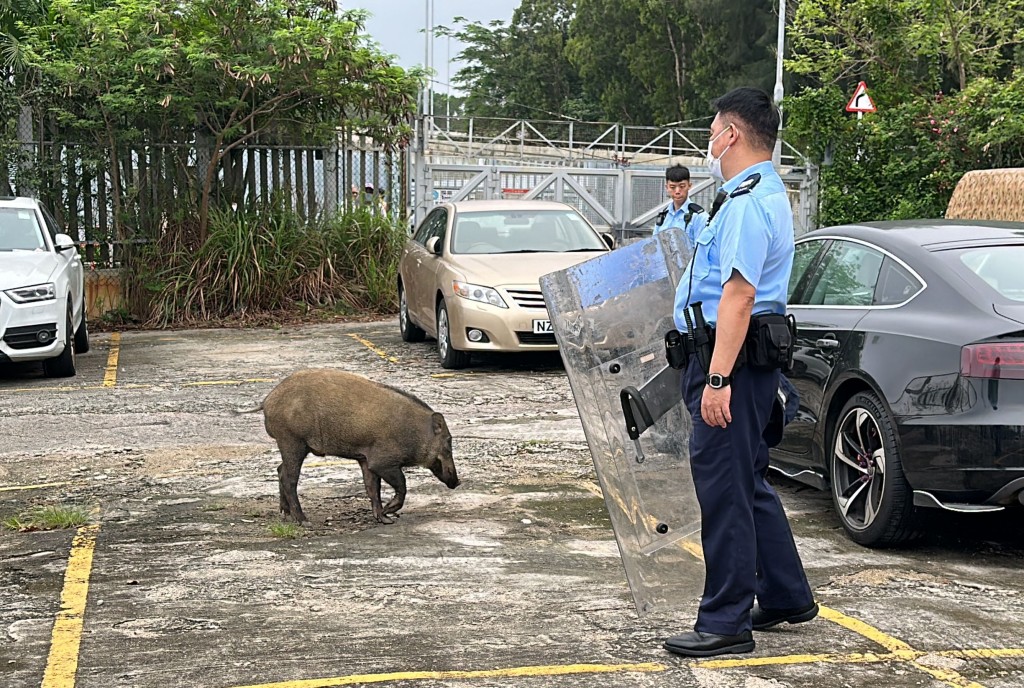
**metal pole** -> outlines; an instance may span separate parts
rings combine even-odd
[[[430,55],[431,33],[430,21],[431,17],[430,0],[425,0],[425,45],[424,66],[428,71],[430,67]],[[424,118],[429,114],[429,104],[430,82],[428,73],[428,79],[424,85],[422,104],[422,114]]]
[[[786,0],[779,0],[779,15],[777,45],[776,81],[774,89],[774,101],[779,110],[780,117],[778,134],[773,155],[773,164],[777,167],[781,166],[782,144],[782,103],[784,95],[783,76],[783,64],[785,29]]]
[[[429,58],[428,68],[430,71],[430,79],[428,89],[428,106],[427,113],[432,119],[434,110],[433,105],[433,98],[434,44],[434,13],[435,7],[434,0],[429,0],[429,12],[428,21],[429,25],[428,32]]]
[[[450,107],[451,103],[451,87],[450,64],[451,60],[450,53],[450,36],[448,34],[446,44],[447,48],[446,65],[446,90],[447,94],[446,101],[446,131],[450,131],[450,125],[451,111]]]

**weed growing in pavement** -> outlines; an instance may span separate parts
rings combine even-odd
[[[284,522],[269,524],[268,529],[273,537],[293,539],[299,537],[302,532],[302,527],[294,523]]]
[[[71,506],[57,505],[55,506],[37,507],[21,514],[3,519],[0,524],[4,529],[23,532],[73,528],[87,524],[90,520],[88,512],[80,506]]]

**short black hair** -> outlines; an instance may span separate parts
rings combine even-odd
[[[690,180],[690,172],[688,168],[680,164],[676,164],[668,168],[667,168],[665,176],[667,182],[674,182],[676,183]]]
[[[764,150],[772,150],[775,144],[780,123],[780,113],[768,93],[761,89],[750,87],[740,87],[730,91],[713,102],[712,107],[721,115],[740,120],[745,127],[754,145]]]

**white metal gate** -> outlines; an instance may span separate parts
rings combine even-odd
[[[413,222],[418,224],[434,204],[449,201],[520,198],[562,201],[575,207],[600,230],[612,232],[622,239],[645,234],[653,228],[655,218],[667,200],[664,189],[664,168],[676,163],[687,165],[695,184],[693,200],[709,208],[716,190],[704,164],[708,132],[702,129],[635,127],[603,123],[541,122],[455,118],[425,118],[420,121],[416,146],[411,154],[409,200]],[[797,235],[814,228],[817,203],[817,169],[795,150],[784,144],[781,174],[790,194]]]

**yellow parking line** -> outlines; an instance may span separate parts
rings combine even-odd
[[[223,380],[201,381],[182,383],[181,387],[213,386],[228,385],[238,385],[256,383],[274,382],[276,380],[269,378],[251,378],[239,380]]]
[[[302,465],[307,468],[325,467],[343,465],[355,465],[353,461],[347,460],[349,461],[321,461],[307,462]]]
[[[718,669],[745,668],[763,666],[774,666],[821,663],[874,663],[898,660],[914,659],[919,655],[926,654],[913,652],[911,657],[903,656],[907,653],[888,653],[884,654],[864,653],[832,654],[813,654],[747,658],[743,659],[734,659],[695,661],[690,666],[706,669]]]
[[[3,392],[14,393],[35,393],[47,391],[53,392],[92,391],[110,389],[116,384],[116,369],[110,384],[105,380],[103,385],[67,386],[45,386],[4,389]],[[167,383],[171,384],[177,384],[182,387],[217,386],[222,385],[237,385],[274,382],[274,378],[251,378],[238,380],[220,380]],[[150,389],[155,385],[135,383],[123,384],[115,385],[118,390],[141,389]]]
[[[935,654],[946,657],[968,659],[988,659],[1011,658],[1024,658],[1024,648],[1006,648],[1002,649],[972,649],[960,650],[940,651],[927,654]]]
[[[14,388],[3,391],[13,393],[28,393],[46,391],[56,391],[54,392],[72,391],[101,390],[107,388],[103,385],[94,385],[90,386],[43,386],[23,388]]]
[[[67,482],[53,482],[51,483],[46,483],[29,485],[0,487],[0,492],[29,490],[60,486],[70,484]]]
[[[120,347],[120,339],[121,335],[118,331],[111,334],[110,343],[110,350],[108,356],[107,364],[104,373],[103,387],[114,387],[116,384],[118,363]]]
[[[52,630],[50,650],[41,688],[74,688],[83,625],[94,551],[99,525],[82,526],[73,540],[61,596],[61,609],[57,616]]]
[[[514,667],[503,669],[471,671],[420,671],[354,675],[339,677],[289,681],[240,687],[238,688],[323,688],[370,683],[377,683],[397,681],[462,679],[529,677],[607,673],[646,673],[661,672],[669,669],[666,665],[655,663],[638,663],[613,665],[595,664],[586,664]]]
[[[771,664],[796,664],[822,662],[849,663],[896,661],[906,661],[914,668],[953,688],[984,688],[984,686],[947,669],[943,669],[918,661],[928,654],[940,654],[944,656],[961,657],[1024,656],[1016,654],[1022,651],[1014,649],[998,650],[949,650],[935,653],[914,649],[902,641],[878,630],[864,622],[828,607],[819,606],[819,614],[824,618],[886,648],[889,652],[882,654],[867,653],[839,654],[812,654],[775,657],[752,657],[748,659],[720,659],[698,662],[702,669],[737,669],[743,666],[763,666]]]
[[[913,667],[954,688],[985,688],[981,684],[974,682],[951,670],[932,666],[915,661],[928,653],[916,650],[906,643],[891,636],[861,621],[847,616],[835,610],[821,606],[820,611],[821,616],[881,645],[894,653],[912,653],[917,656],[906,658]]]
[[[819,606],[819,612],[820,616],[877,643],[891,652],[904,651],[913,651],[913,648],[906,643],[886,634],[864,622],[853,618],[825,606]]]
[[[398,359],[387,355],[387,353],[377,347],[371,342],[356,334],[349,334],[350,337],[358,341],[382,358],[392,363],[398,363]]]

